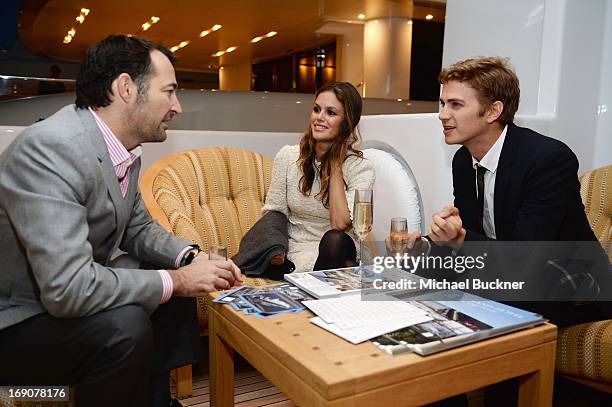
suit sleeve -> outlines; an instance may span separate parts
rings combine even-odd
[[[92,247],[89,241],[88,211],[84,203],[89,199],[95,199],[96,189],[92,186],[99,182],[91,168],[98,163],[82,163],[86,146],[61,135],[29,133],[2,164],[0,171],[0,198],[27,258],[34,278],[40,291],[40,300],[51,315],[62,318],[77,318],[127,304],[140,304],[151,313],[159,304],[162,292],[162,280],[157,272],[129,269],[117,269],[104,266],[94,261]]]
[[[141,260],[161,268],[172,269],[176,267],[175,263],[177,255],[187,246],[193,244],[191,241],[174,236],[159,225],[156,221],[152,219],[145,207],[139,191],[137,191],[130,219],[125,232],[120,248],[134,257]],[[133,182],[138,182],[134,178]]]
[[[512,235],[512,240],[531,241],[555,241],[567,211],[575,197],[575,193],[578,182],[577,178],[578,164],[577,158],[571,150],[561,143],[553,149],[539,156],[532,168],[526,174],[523,187],[523,197]]]

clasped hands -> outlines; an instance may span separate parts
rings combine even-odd
[[[432,223],[429,229],[428,234],[429,239],[439,246],[448,246],[455,250],[459,250],[463,244],[466,234],[458,209],[453,206],[446,206],[440,212],[436,213],[432,216]],[[423,250],[419,249],[419,241],[421,238],[420,232],[416,232],[408,233],[403,241],[402,246],[410,253],[422,254]],[[394,253],[398,251],[393,247],[389,236],[385,240],[388,253]]]

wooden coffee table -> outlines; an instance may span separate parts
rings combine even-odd
[[[546,324],[425,357],[414,354],[389,355],[369,343],[353,345],[308,322],[313,314],[307,311],[262,319],[234,311],[231,307],[211,302],[209,307],[211,404],[219,407],[232,406],[234,402],[234,351],[239,353],[296,404],[300,406],[403,406],[421,405],[480,388],[513,377],[520,377],[519,406],[551,406],[552,397],[557,329],[554,325]]]

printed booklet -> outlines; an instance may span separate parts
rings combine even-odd
[[[379,284],[381,280],[387,282],[400,281],[409,279],[418,280],[423,279],[414,274],[398,269],[387,270],[381,274],[377,274],[372,271],[372,266],[363,266],[363,279],[358,267],[343,268],[309,272],[285,274],[283,278],[318,299],[334,297],[378,291],[374,286],[374,281],[378,280]]]
[[[434,301],[422,300],[409,302],[427,312],[432,320],[403,328],[380,336],[370,340],[377,346],[389,354],[395,354],[403,352],[414,352],[421,355],[426,355],[508,333],[540,324],[546,321],[542,316],[537,314],[459,291],[450,291],[450,296],[459,299],[450,301]]]

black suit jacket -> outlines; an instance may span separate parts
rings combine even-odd
[[[537,245],[532,244],[513,246],[486,246],[494,269],[505,275],[513,275],[519,270],[534,278],[537,293],[537,287],[555,286],[559,277],[545,266],[547,259],[572,259],[576,251],[576,241],[597,241],[589,225],[580,196],[580,185],[577,177],[578,161],[571,149],[562,142],[542,135],[529,129],[509,124],[497,169],[494,196],[494,220],[497,241],[547,241],[560,243]],[[453,181],[455,202],[467,232],[465,241],[489,240],[480,229],[477,214],[476,176],[469,151],[463,146],[455,155],[453,161]],[[560,326],[566,326],[601,319],[610,314],[611,304],[600,302],[574,308],[570,303],[545,301],[509,303],[516,306],[538,312]],[[612,282],[605,257],[599,247],[594,247],[588,256],[594,263],[603,266],[588,268],[602,290],[610,290]],[[529,248],[536,246],[540,248],[529,253]]]
[[[497,240],[510,241],[592,241],[596,239],[588,223],[579,191],[580,185],[577,177],[578,163],[577,158],[570,148],[560,141],[542,135],[529,129],[509,124],[496,173],[494,197],[494,220]],[[472,157],[465,146],[456,152],[453,162],[454,205],[459,209],[462,220],[467,232],[466,240],[483,240],[488,239],[480,230],[477,215],[477,199],[475,181],[476,174],[472,166]]]

